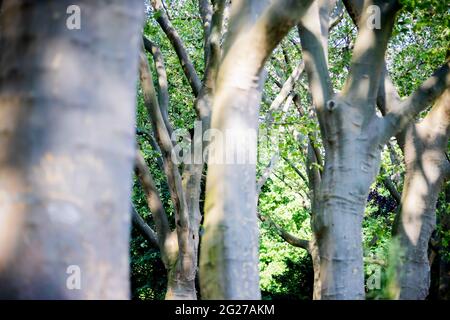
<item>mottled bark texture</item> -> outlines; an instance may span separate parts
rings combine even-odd
[[[67,9],[74,2],[66,0],[51,1],[5,0],[0,22],[2,33],[0,55],[0,298],[21,299],[129,299],[129,257],[130,203],[134,149],[135,87],[140,39],[139,35],[144,9],[141,1],[96,1],[80,0],[75,3],[81,7],[81,30],[70,30],[66,27]],[[81,289],[72,291],[66,282],[71,274],[65,273],[72,264],[80,268]]]
[[[158,78],[158,95],[154,87],[145,56],[141,55],[141,86],[143,90],[145,103],[147,107],[157,143],[157,148],[162,154],[161,163],[166,175],[176,213],[176,231],[171,231],[167,227],[164,232],[157,230],[160,242],[166,232],[168,242],[162,241],[159,247],[168,273],[168,282],[166,299],[188,299],[193,300],[197,298],[195,286],[199,240],[199,229],[202,216],[200,210],[201,185],[204,168],[204,159],[200,152],[200,158],[195,150],[203,150],[208,146],[202,139],[205,131],[210,128],[211,114],[211,97],[215,88],[215,80],[221,55],[220,39],[222,38],[223,14],[225,6],[225,0],[210,1],[206,0],[199,2],[199,10],[204,23],[205,63],[204,77],[202,83],[199,79],[182,40],[172,25],[161,1],[152,0],[151,4],[157,13],[157,21],[171,42],[177,54],[185,75],[189,82],[195,97],[195,108],[201,127],[196,125],[196,129],[200,129],[194,136],[191,142],[191,163],[184,163],[182,174],[172,159],[174,149],[170,139],[172,131],[167,112],[169,101],[167,89],[168,83],[163,58],[159,49],[156,45],[144,37],[144,46],[153,56]],[[141,159],[141,169],[146,170],[147,181],[152,180],[145,163]],[[149,208],[153,213],[152,202],[159,200],[148,196]],[[145,190],[145,181],[141,180]],[[156,189],[152,194],[157,195]]]
[[[344,4],[358,26],[358,35],[354,46],[349,75],[340,93],[334,93],[331,83],[327,65],[327,29],[324,25],[329,25],[325,16],[330,13],[329,1],[319,1],[314,3],[299,24],[299,29],[310,89],[319,121],[322,138],[325,150],[325,163],[318,192],[315,196],[316,202],[315,215],[312,219],[313,230],[319,245],[321,288],[321,299],[364,299],[364,286],[362,240],[362,221],[369,188],[379,170],[381,149],[389,138],[405,128],[418,113],[423,110],[449,86],[448,63],[444,64],[439,70],[409,97],[385,113],[384,117],[379,117],[375,111],[387,44],[391,33],[396,13],[400,7],[398,1],[346,0]],[[373,28],[371,5],[376,5],[380,10],[381,28]]]
[[[200,284],[202,297],[208,299],[260,299],[258,260],[258,230],[256,210],[256,166],[247,157],[247,162],[240,163],[225,164],[227,146],[222,139],[213,139],[208,150],[215,149],[215,156],[210,153],[209,159],[206,192],[204,234],[201,247],[200,262]],[[224,50],[216,81],[216,89],[213,100],[213,110],[211,128],[220,131],[224,136],[228,132],[239,134],[253,132],[256,139],[259,109],[263,79],[261,75],[265,61],[274,48],[301,16],[311,1],[284,1],[238,0],[232,2],[228,33],[224,45]],[[256,140],[247,141],[243,151],[248,155],[256,155]],[[233,143],[230,139],[226,139],[226,144]],[[243,147],[237,139],[238,146]]]
[[[195,279],[197,263],[196,243],[190,240],[197,235],[191,227],[191,221],[182,182],[182,178],[178,168],[172,157],[173,145],[161,111],[146,55],[142,52],[140,58],[140,81],[145,103],[152,125],[156,140],[161,151],[163,166],[175,212],[175,231],[171,232],[168,226],[162,227],[159,233],[161,243],[160,248],[163,254],[163,259],[168,275],[168,285],[165,299],[187,300],[196,300]],[[141,178],[145,177],[148,182],[152,181],[150,173],[143,159],[138,160],[138,173],[147,195],[147,199],[151,212],[158,215],[163,222],[168,219],[160,202],[158,192],[151,182],[152,187],[147,190],[145,181]]]
[[[168,252],[171,257],[166,257],[165,265],[168,272],[168,283],[166,299],[188,299],[193,300],[197,298],[195,283],[198,263],[199,229],[202,216],[200,210],[201,183],[205,164],[202,154],[198,155],[195,149],[203,150],[208,146],[202,139],[205,131],[209,129],[211,120],[211,97],[215,88],[215,80],[221,55],[220,40],[222,36],[223,16],[225,0],[216,1],[199,1],[199,8],[204,24],[205,54],[205,66],[203,82],[199,80],[182,40],[172,25],[161,1],[151,1],[154,10],[158,12],[157,20],[171,42],[174,48],[195,96],[195,107],[197,118],[201,123],[201,127],[195,127],[201,131],[195,134],[191,142],[191,163],[184,163],[184,169],[181,174],[172,159],[173,146],[169,136],[172,131],[167,114],[167,109],[169,102],[167,94],[167,79],[163,60],[160,52],[156,45],[144,37],[145,48],[153,55],[158,78],[158,96],[153,85],[145,56],[141,56],[141,82],[146,104],[153,127],[155,136],[162,154],[162,163],[168,179],[168,183],[175,206],[176,214],[176,231],[168,231],[176,241],[169,240],[168,246],[160,245],[160,249],[164,257]]]
[[[428,256],[428,244],[436,223],[436,202],[443,183],[450,175],[450,163],[446,155],[450,132],[450,90],[447,90],[436,102],[429,114],[420,122],[408,127],[405,134],[403,151],[406,165],[405,181],[402,195],[401,210],[397,235],[400,240],[402,259],[402,263],[400,267],[400,299],[425,299],[428,294],[430,283],[430,266]]]
[[[438,291],[437,295],[439,300],[450,300],[450,260],[447,255],[448,251],[448,245],[444,246],[440,238],[439,248],[439,268]],[[442,229],[442,234],[447,234],[450,230],[450,216],[448,212],[444,212],[440,217],[439,223]],[[444,189],[444,198],[445,203],[450,204],[450,182],[447,182]]]

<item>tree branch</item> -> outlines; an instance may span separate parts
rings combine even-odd
[[[375,106],[387,44],[391,34],[396,14],[400,7],[397,0],[369,0],[364,2],[364,6],[359,19],[357,20],[359,29],[353,52],[349,75],[341,93],[354,101],[364,102],[368,107]],[[361,2],[357,0],[345,1],[347,7]],[[377,26],[377,18],[380,22]]]
[[[152,55],[154,62],[158,79],[158,99],[160,110],[161,110],[165,125],[168,130],[170,135],[172,134],[173,130],[168,117],[169,100],[168,85],[167,75],[163,56],[160,50],[160,48],[144,36],[143,37],[144,48]]]
[[[132,219],[133,222],[142,235],[149,243],[152,248],[160,250],[159,249],[159,243],[157,235],[139,214],[136,210],[134,206],[132,205],[131,209]]]
[[[394,183],[388,175],[383,167],[381,167],[381,174],[383,174],[382,181],[384,185],[389,192],[390,194],[395,200],[398,206],[399,205],[401,204],[401,195],[398,191]]]
[[[328,32],[329,33],[341,22],[344,17],[344,10],[343,4],[341,0],[338,0],[337,2],[337,6],[335,15],[330,18],[333,18],[329,21],[329,25]]]
[[[160,155],[161,155],[161,151],[156,141],[153,136],[149,133],[141,129],[137,128],[136,131],[136,135],[143,137],[149,142],[153,150],[154,151],[158,154],[156,157],[156,161],[159,169],[163,172],[164,172],[164,166],[163,161]]]
[[[259,219],[263,222],[268,222],[270,227],[272,227],[279,236],[288,243],[296,247],[298,247],[307,250],[309,253],[309,241],[307,240],[301,239],[293,235],[282,228],[271,219],[270,216],[262,216],[261,214],[257,213]]]
[[[295,164],[286,157],[282,156],[282,157],[300,178],[305,182],[307,186],[309,186],[309,182],[305,175],[295,166]]]
[[[226,0],[213,0],[212,15],[209,30],[205,35],[205,69],[202,87],[194,105],[198,117],[203,123],[204,130],[209,130],[212,107],[212,103],[211,99],[215,91],[217,74],[222,56],[221,42],[225,5]]]
[[[143,157],[141,153],[137,150],[136,155],[135,166],[135,170],[140,182],[146,196],[148,206],[153,216],[158,236],[158,241],[159,247],[162,252],[164,251],[164,247],[166,240],[169,236],[171,231],[169,225],[168,219],[151,174]]]
[[[323,162],[320,150],[319,149],[314,143],[314,137],[312,133],[308,133],[308,142],[309,146],[315,154],[314,157],[315,160],[310,163],[316,163],[320,168],[323,166]],[[299,95],[295,95],[293,100],[298,112],[300,116],[304,116],[305,114],[301,108],[300,99]],[[319,177],[320,178],[321,173],[321,169],[317,168]]]
[[[210,35],[211,29],[212,12],[213,10],[210,0],[199,0],[198,2],[200,15],[202,20],[203,26],[204,39],[205,57],[205,62],[207,59],[208,54],[207,52],[207,48],[209,47],[208,43],[208,39]]]
[[[286,99],[290,93],[294,90],[295,85],[300,78],[304,70],[305,66],[305,65],[302,59],[292,72],[281,88],[280,92],[278,94],[271,104],[269,109],[269,113],[271,110],[272,112],[277,110]]]
[[[257,184],[256,196],[259,197],[262,188],[267,181],[273,171],[273,170],[278,162],[279,158],[279,154],[275,154],[271,159],[260,178],[258,179]]]
[[[299,24],[298,29],[301,42],[306,69],[308,76],[310,90],[320,123],[325,122],[322,115],[326,102],[330,99],[333,94],[333,90],[330,77],[328,70],[328,61],[327,63],[328,49],[327,45],[328,37],[328,32],[323,33],[321,21],[321,15],[324,11],[320,10],[318,2],[316,0],[308,9],[306,13],[302,18]]]
[[[406,99],[399,104],[392,108],[393,109],[384,116],[384,124],[383,131],[386,132],[386,136],[396,134],[405,128],[414,118],[419,113],[424,110],[438,98],[446,89],[450,87],[450,59],[442,66],[429,78],[412,94]]]
[[[221,41],[226,0],[212,0],[213,5],[210,8],[211,12],[207,13],[210,15],[209,28],[205,31],[205,66],[204,86],[210,91],[214,90],[215,81],[221,57]],[[201,2],[205,2],[205,0],[201,0]]]
[[[195,96],[199,94],[201,87],[201,82],[191,61],[181,38],[176,30],[172,25],[163,6],[162,0],[150,0],[151,4],[154,10],[154,13],[156,20],[163,30],[174,48],[179,59],[184,72]]]
[[[224,51],[224,58],[222,65],[234,64],[241,59],[248,63],[239,67],[243,72],[251,75],[260,73],[266,60],[278,44],[291,28],[297,24],[313,0],[298,1],[294,0],[277,0],[270,3],[268,7],[264,9],[259,17],[255,17],[255,21],[250,21],[245,17],[248,15],[242,15],[235,12],[230,19],[234,19],[233,23],[230,23],[230,28]],[[251,10],[252,5],[242,6],[234,6],[235,10]],[[261,2],[252,6],[264,6],[268,1]],[[252,59],[247,58],[248,52],[252,52]],[[236,28],[242,30],[246,32],[236,32]],[[233,61],[229,61],[228,57]],[[252,81],[254,79],[247,79]]]

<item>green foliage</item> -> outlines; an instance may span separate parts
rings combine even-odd
[[[147,242],[135,231],[132,233],[131,250],[131,267],[132,299],[148,300],[159,300],[164,299],[167,279],[165,269],[160,257],[159,252],[149,249]]]

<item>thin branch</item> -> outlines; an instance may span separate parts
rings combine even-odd
[[[404,100],[390,112],[388,112],[384,118],[384,126],[382,130],[388,135],[396,134],[405,128],[414,118],[418,114],[432,104],[446,89],[450,87],[450,59],[442,66],[413,93],[408,98]]]
[[[269,110],[271,112],[278,110],[279,108],[289,95],[294,89],[296,84],[300,78],[305,68],[305,65],[302,59],[299,63],[282,86],[280,91],[276,97],[271,104]]]
[[[328,32],[330,33],[343,19],[345,15],[343,3],[341,0],[338,0],[337,3],[336,9],[336,13],[330,18],[332,18],[329,22],[329,27]]]
[[[398,191],[394,183],[388,175],[383,167],[381,167],[381,174],[383,175],[382,180],[383,183],[386,188],[394,199],[396,201],[397,205],[400,205],[401,203],[401,195]]]
[[[327,42],[329,33],[323,34],[321,23],[321,15],[319,5],[316,0],[310,7],[299,23],[298,29],[301,41],[306,69],[308,76],[310,90],[320,123],[325,122],[322,115],[326,102],[333,96],[333,90],[329,73],[327,60],[328,52]]]
[[[154,13],[156,20],[163,30],[174,48],[178,57],[186,77],[190,85],[195,96],[197,96],[201,89],[201,82],[193,65],[190,59],[186,49],[182,40],[175,28],[172,25],[165,9],[161,0],[151,0],[151,4],[154,10]]]
[[[314,137],[312,133],[308,133],[308,143],[310,147],[311,147],[315,154],[315,161],[312,162],[317,164],[320,168],[324,167],[323,166],[323,162],[320,150],[314,142]],[[300,116],[304,116],[305,113],[303,111],[301,107],[300,99],[300,95],[295,95],[293,100],[298,112]],[[322,169],[321,168],[318,173],[320,177],[320,174]]]
[[[321,172],[318,167],[318,160],[315,153],[313,144],[310,142],[308,146],[307,155],[307,164],[306,168],[307,168],[308,179],[309,183],[308,184],[310,191],[310,196],[312,212],[313,213],[315,212],[317,203],[316,202],[317,196],[320,189],[321,180],[322,180]]]
[[[364,6],[358,20],[358,24],[359,30],[352,56],[350,71],[349,75],[342,91],[343,95],[354,101],[365,102],[368,107],[375,106],[377,95],[383,68],[386,48],[392,31],[395,19],[396,12],[401,8],[397,0],[369,0],[364,2]],[[347,7],[361,2],[357,0],[349,0],[345,2]],[[377,19],[374,19],[374,15],[380,20],[378,25],[376,25]],[[374,12],[372,9],[380,10]]]
[[[156,95],[151,74],[145,54],[141,51],[140,60],[140,73],[141,87],[143,92],[144,100],[152,125],[154,131],[154,135],[160,148],[164,165],[164,169],[167,179],[172,200],[174,205],[176,217],[176,224],[183,229],[189,229],[189,216],[186,206],[186,202],[182,187],[182,181],[180,173],[172,157],[173,145],[166,127],[165,126]],[[181,249],[186,249],[187,243],[182,242],[184,246],[180,245]],[[183,241],[179,236],[179,241]]]
[[[257,183],[257,187],[256,194],[258,198],[259,196],[262,188],[264,184],[265,184],[272,173],[279,159],[279,155],[275,154],[271,159],[260,178],[258,179]]]
[[[158,81],[158,100],[159,104],[165,124],[171,136],[173,130],[168,117],[169,100],[168,85],[167,75],[163,56],[160,50],[160,48],[144,36],[143,37],[143,41],[145,49],[152,55],[154,62],[156,70]]]
[[[149,133],[141,129],[137,128],[135,133],[139,136],[144,137],[150,144],[153,150],[158,154],[156,158],[157,164],[159,168],[163,173],[164,171],[164,166],[163,161],[160,155],[161,155],[161,151],[156,141],[153,136]]]
[[[153,230],[145,221],[139,214],[136,210],[134,206],[131,207],[132,220],[134,224],[140,232],[144,238],[148,241],[151,247],[155,249],[159,249],[159,246],[158,239],[157,235]]]
[[[224,58],[221,69],[227,69],[234,65],[240,57],[248,63],[240,66],[241,72],[246,73],[250,76],[260,74],[267,59],[274,49],[285,36],[293,26],[297,24],[307,11],[307,9],[311,4],[312,0],[296,1],[298,0],[277,0],[271,2],[265,10],[264,7],[266,2],[256,3],[251,3],[244,0],[240,6],[235,6],[235,10],[230,18],[230,28],[224,50]],[[254,13],[250,15],[243,15],[238,11],[249,10],[255,11],[253,7],[259,7],[261,13],[259,16]],[[251,60],[247,58],[249,50],[253,52]],[[238,28],[247,32],[238,32],[232,28]],[[245,81],[254,81],[250,78]],[[252,20],[247,18],[252,16]]]
[[[300,178],[309,186],[309,182],[307,178],[295,165],[295,164],[286,157],[282,156],[282,157]]]

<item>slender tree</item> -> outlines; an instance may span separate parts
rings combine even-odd
[[[135,87],[137,71],[141,24],[143,20],[143,3],[137,0],[123,1],[117,0],[77,1],[81,14],[80,29],[69,29],[66,23],[67,9],[74,2],[66,0],[33,1],[25,0],[4,0],[2,5],[0,60],[0,298],[53,299],[129,299],[129,231],[130,225],[129,204],[134,153],[134,133]]]
[[[200,80],[187,52],[184,43],[171,22],[161,0],[152,0],[151,4],[157,21],[167,36],[176,52],[185,75],[188,80],[195,98],[195,109],[200,128],[191,141],[191,148],[186,152],[190,157],[181,170],[175,160],[175,150],[172,140],[173,129],[168,118],[169,97],[167,76],[163,57],[157,45],[144,37],[144,46],[154,59],[158,86],[156,91],[153,82],[152,76],[145,53],[141,53],[140,64],[141,88],[153,131],[153,135],[146,135],[155,149],[161,154],[158,162],[166,176],[176,215],[175,230],[170,230],[168,218],[150,172],[142,156],[137,156],[136,171],[146,195],[149,208],[155,219],[156,233],[139,217],[135,215],[138,226],[147,239],[160,250],[167,273],[168,279],[166,299],[182,299],[193,300],[198,299],[195,284],[198,267],[199,230],[202,217],[200,210],[201,183],[205,165],[203,151],[207,146],[202,136],[210,126],[211,110],[211,100],[215,86],[215,79],[221,54],[220,41],[222,37],[223,15],[225,8],[225,0],[209,1],[199,1],[199,10],[204,23],[205,55],[204,79]],[[157,238],[151,240],[149,231]]]
[[[322,299],[364,299],[364,285],[361,229],[363,216],[370,185],[379,171],[381,150],[390,137],[396,134],[408,125],[412,119],[442,93],[449,84],[448,62],[444,65],[409,97],[381,117],[376,114],[376,102],[383,73],[384,57],[396,14],[400,7],[397,1],[356,1],[344,1],[349,12],[355,14],[358,27],[358,35],[354,46],[349,75],[342,90],[336,94],[332,87],[327,65],[327,29],[322,24],[328,25],[329,1],[316,1],[299,24],[300,37],[313,100],[320,125],[321,135],[325,150],[325,161],[319,189],[315,200],[316,208],[312,223],[314,232],[319,244],[320,268],[322,283]]]
[[[400,292],[399,299],[423,299],[427,297],[430,285],[430,263],[428,257],[428,245],[436,225],[436,203],[443,184],[450,176],[450,162],[446,154],[450,133],[450,90],[447,91],[440,97],[426,117],[420,122],[409,126],[405,131],[403,148],[406,167],[405,180],[402,196],[400,216],[395,234],[397,235],[400,241],[400,248],[403,260],[399,268]]]

